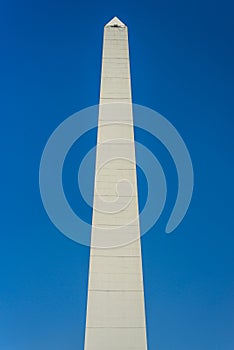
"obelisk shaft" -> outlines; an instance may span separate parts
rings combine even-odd
[[[92,229],[92,245],[90,253],[90,261],[85,341],[85,350],[147,350],[142,264],[139,221],[138,216],[138,199],[132,111],[131,87],[129,61],[128,36],[127,26],[115,18],[105,26],[103,51],[98,136],[98,146],[96,158],[96,167]],[[116,183],[124,179],[132,185],[129,193],[129,187],[125,190],[116,188]],[[95,248],[100,245],[108,249]],[[101,229],[105,229],[104,234]]]

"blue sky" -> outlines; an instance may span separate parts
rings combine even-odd
[[[195,175],[195,185],[193,199],[187,215],[173,234],[166,235],[164,231],[177,191],[176,173],[173,164],[159,143],[146,135],[136,134],[136,138],[144,138],[144,143],[152,149],[162,163],[168,182],[169,193],[165,209],[159,221],[142,240],[149,350],[232,350],[234,346],[233,328],[234,324],[233,233],[233,116],[234,112],[233,95],[234,82],[233,5],[231,1],[172,0],[135,2],[110,2],[104,1],[81,3],[77,1],[10,1],[0,2],[1,62],[1,186],[0,304],[0,348],[4,350],[69,350],[82,349],[84,336],[89,249],[70,241],[53,226],[46,214],[40,199],[38,180],[38,171],[41,154],[48,137],[63,120],[78,110],[98,103],[99,91],[103,26],[116,14],[129,28],[133,101],[154,109],[168,118],[182,135],[191,154]],[[95,140],[93,134],[82,141],[85,148]],[[139,189],[140,201],[144,201],[144,180]]]

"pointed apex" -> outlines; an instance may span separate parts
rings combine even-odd
[[[111,21],[107,23],[105,27],[126,27],[126,25],[116,17],[114,17]]]

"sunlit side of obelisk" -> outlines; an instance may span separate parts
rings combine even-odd
[[[138,198],[132,110],[132,105],[128,37],[128,29],[116,16],[105,26],[104,33],[99,117],[98,128],[98,145],[96,157],[96,168],[94,192],[94,203],[92,225],[88,291],[85,338],[84,350],[147,350],[144,292],[138,208]],[[116,194],[116,183],[123,179],[132,184],[130,193],[127,188]],[[117,206],[126,203],[121,210],[112,210],[113,201]],[[109,238],[113,237],[113,247]],[[113,141],[107,143],[108,139]]]

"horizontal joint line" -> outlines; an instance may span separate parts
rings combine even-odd
[[[86,328],[93,328],[108,329],[115,329],[113,328],[122,329],[143,329],[146,327],[144,326],[125,326],[127,327],[121,326],[86,326]]]
[[[111,292],[109,293],[114,292],[114,293],[119,292],[126,292],[124,293],[133,292],[135,293],[136,292],[142,293],[143,291],[143,289],[139,290],[117,290],[119,289],[113,290],[109,289],[103,290],[105,289],[101,290],[103,289],[88,289],[89,292]]]

